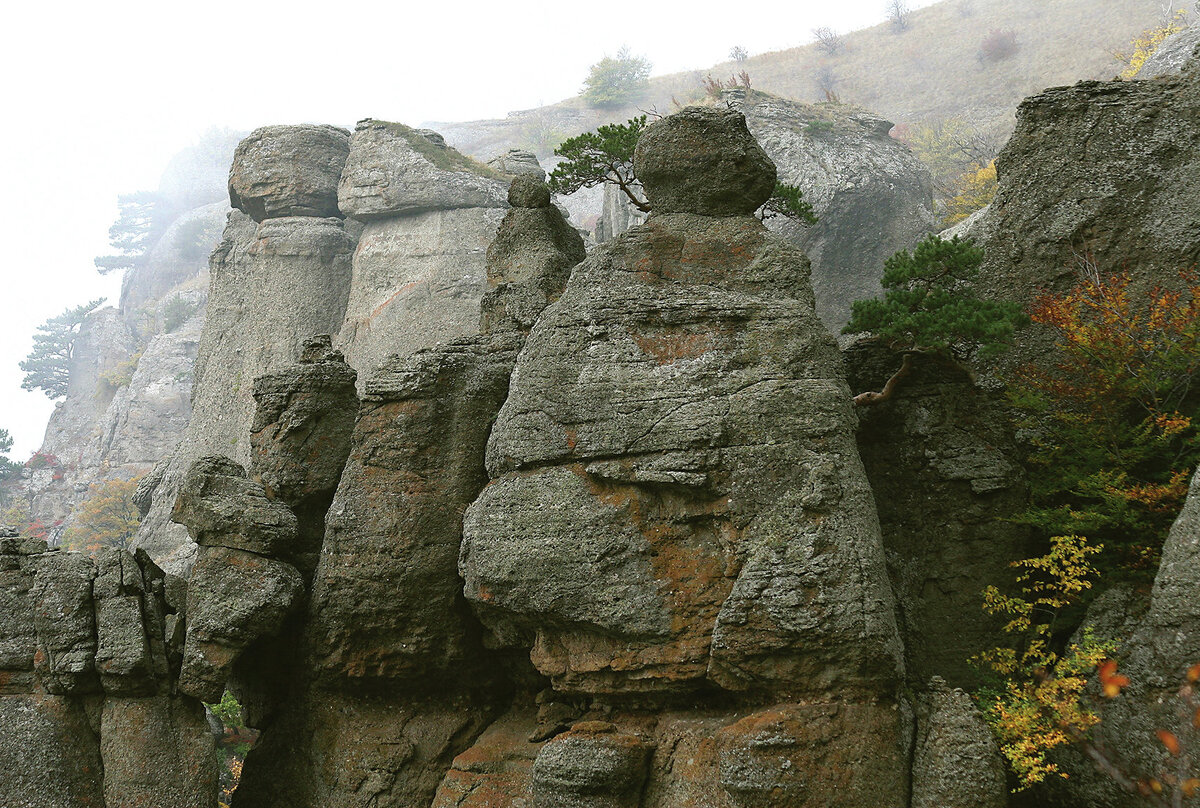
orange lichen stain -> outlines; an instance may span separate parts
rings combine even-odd
[[[480,584],[475,592],[477,599],[488,604],[494,600],[494,594],[490,592],[487,586],[483,584]]]
[[[418,285],[416,281],[405,284],[401,287],[381,304],[371,311],[367,319],[372,319],[378,315],[397,298],[407,291]]]
[[[576,448],[578,437],[577,430],[569,428],[564,428],[565,437],[567,446],[572,451]]]
[[[645,334],[633,334],[632,337],[644,354],[652,355],[660,366],[683,360],[695,359],[712,350],[714,346],[713,335],[707,332],[697,333],[675,332],[673,333]]]

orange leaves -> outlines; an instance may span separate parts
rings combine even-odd
[[[1166,730],[1160,729],[1155,731],[1158,739],[1172,756],[1178,756],[1181,751],[1181,745],[1178,737],[1173,733]]]
[[[1114,698],[1120,694],[1122,689],[1130,684],[1129,677],[1116,673],[1117,667],[1117,662],[1110,659],[1105,661],[1098,667],[1098,675],[1103,693],[1106,698]]]
[[[1181,791],[1184,797],[1190,798],[1200,792],[1200,778],[1190,778],[1181,783]]]

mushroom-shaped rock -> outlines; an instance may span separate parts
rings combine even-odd
[[[287,216],[338,217],[337,185],[349,152],[349,131],[326,125],[300,125],[295,126],[266,126],[254,131],[237,146],[230,172],[228,186],[232,206],[249,214],[256,221]]]
[[[643,185],[654,213],[690,213],[714,216],[725,216],[752,213],[771,197],[776,180],[776,167],[748,130],[744,115],[733,110],[704,107],[688,107],[647,127],[638,142],[634,156],[634,170]]]

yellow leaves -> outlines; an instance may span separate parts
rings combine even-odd
[[[962,221],[989,204],[994,199],[998,185],[995,159],[984,165],[974,164],[963,174],[955,180],[950,190],[950,194],[943,204],[942,227],[948,227]]]
[[[94,551],[102,547],[125,549],[136,534],[140,521],[140,514],[132,499],[141,477],[128,480],[115,479],[92,485],[89,489],[89,497],[76,510],[74,524],[64,533],[63,544],[71,549]]]
[[[1200,789],[1200,778],[1188,778],[1181,785],[1181,791],[1184,797],[1190,798],[1197,794]]]
[[[1127,64],[1126,69],[1119,74],[1121,79],[1132,79],[1138,75],[1148,60],[1168,37],[1186,28],[1187,9],[1180,9],[1162,26],[1144,31],[1133,40],[1128,51],[1113,53],[1114,57]]]

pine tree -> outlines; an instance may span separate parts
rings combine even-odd
[[[37,328],[32,351],[19,365],[26,374],[21,387],[28,390],[42,389],[51,400],[66,397],[69,380],[69,368],[76,338],[83,323],[88,315],[103,303],[104,299],[100,298],[83,305],[67,309],[61,314],[49,319]]]
[[[868,332],[903,354],[902,365],[879,392],[866,392],[854,397],[857,405],[872,405],[889,399],[902,379],[911,371],[913,357],[918,354],[929,354],[946,363],[959,364],[950,352],[953,345],[972,344],[980,355],[994,354],[1005,347],[1024,317],[1017,303],[984,300],[975,296],[966,284],[978,273],[985,253],[970,240],[956,236],[949,241],[932,234],[918,244],[912,253],[902,250],[886,260],[882,281],[885,297],[853,302],[851,318],[842,333]]]

